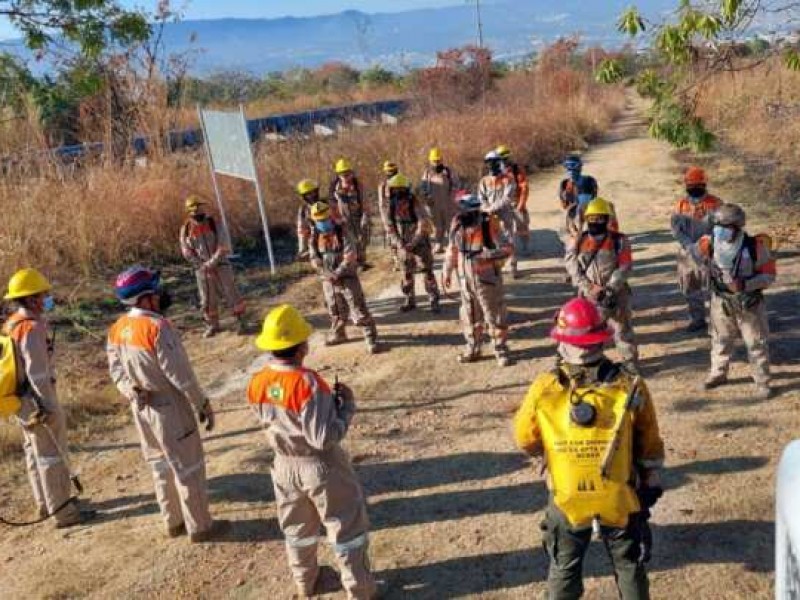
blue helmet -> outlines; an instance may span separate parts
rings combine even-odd
[[[141,266],[134,266],[119,274],[115,282],[115,293],[118,299],[123,303],[127,305],[135,305],[138,299],[142,296],[146,294],[158,293],[160,282],[160,272]]]
[[[578,170],[582,168],[583,164],[581,157],[578,155],[573,154],[566,157],[563,163],[563,165],[567,170],[571,171]]]
[[[480,210],[481,206],[480,199],[473,193],[464,190],[460,195],[457,196],[457,204],[459,209],[463,212],[471,212]]]

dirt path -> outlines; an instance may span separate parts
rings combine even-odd
[[[522,262],[527,277],[507,286],[513,322],[510,344],[517,364],[499,371],[491,359],[471,366],[458,366],[455,357],[462,343],[455,302],[449,301],[441,315],[398,313],[397,285],[384,292],[393,275],[373,274],[368,285],[382,336],[391,351],[374,357],[365,356],[360,341],[331,351],[315,344],[312,365],[353,385],[360,400],[360,412],[347,444],[369,495],[374,565],[396,598],[532,598],[543,591],[546,567],[538,526],[546,497],[544,485],[513,447],[508,423],[534,375],[552,364],[553,348],[546,336],[555,310],[571,294],[564,282],[556,232],[561,217],[553,194],[561,172],[541,173],[533,179],[532,207],[536,241],[535,259]],[[598,177],[604,195],[615,201],[624,229],[633,236],[636,263],[635,290],[636,322],[646,372],[655,397],[668,452],[667,495],[654,511],[655,557],[651,567],[654,598],[767,598],[772,586],[772,479],[780,449],[800,430],[798,278],[798,254],[786,252],[780,263],[781,279],[769,298],[779,396],[766,402],[751,401],[743,363],[732,372],[737,384],[711,394],[699,390],[708,360],[708,341],[681,334],[685,314],[674,281],[674,246],[665,227],[678,186],[679,167],[666,146],[647,138],[634,106],[606,142],[587,154],[587,172]],[[74,449],[94,505],[105,513],[97,524],[63,534],[46,525],[0,532],[0,596],[6,598],[127,597],[285,598],[291,588],[275,518],[269,473],[270,452],[243,402],[242,389],[255,354],[249,343],[226,335],[213,345],[192,335],[188,340],[199,371],[220,408],[219,430],[206,439],[213,514],[234,520],[233,532],[223,543],[196,546],[162,537],[148,472],[140,458],[133,429]],[[594,546],[587,567],[587,598],[615,597],[606,557]],[[324,326],[314,281],[294,285],[288,296],[315,311],[315,323]],[[0,495],[4,505],[19,506],[28,492],[23,485]],[[721,190],[729,198],[736,190]]]

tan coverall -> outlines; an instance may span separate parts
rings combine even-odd
[[[516,163],[508,163],[507,168],[508,174],[513,178],[516,183],[516,192],[514,200],[515,227],[514,236],[512,240],[515,245],[519,242],[524,252],[529,251],[530,231],[530,217],[527,206],[529,191],[528,175],[524,167]]]
[[[298,209],[296,219],[296,231],[298,242],[298,258],[306,258],[309,253],[309,241],[311,233],[311,226],[310,207],[307,203],[303,201]]]
[[[47,323],[43,318],[35,316],[24,308],[19,308],[4,325],[3,332],[14,340],[19,362],[18,371],[19,389],[23,391],[20,395],[22,402],[19,418],[25,422],[37,411],[37,402],[47,414],[46,427],[41,424],[22,428],[26,468],[38,512],[41,517],[53,514],[57,525],[64,526],[77,522],[80,518],[77,502],[71,502],[56,512],[55,511],[71,498],[71,482],[68,467],[59,451],[67,452],[66,417],[58,401],[55,384],[56,379],[52,355],[53,349],[47,337]]]
[[[437,245],[436,252],[442,250],[446,243],[451,222],[457,211],[454,198],[454,192],[460,187],[456,174],[448,167],[444,167],[443,171],[439,173],[431,166],[427,166],[421,177],[420,189],[422,196],[426,201],[430,210],[434,229],[433,239]]]
[[[762,292],[774,283],[776,276],[776,265],[768,247],[761,239],[745,236],[731,265],[726,264],[715,247],[712,236],[703,236],[695,246],[697,256],[709,265],[712,292],[710,306],[712,342],[710,378],[726,377],[737,337],[740,333],[747,349],[755,383],[762,386],[769,386],[770,374],[768,341],[769,331],[766,303]],[[737,282],[742,290],[734,292],[729,288]]]
[[[580,180],[576,181],[570,177],[562,180],[559,187],[559,197],[562,207],[565,211],[565,227],[562,241],[567,245],[570,239],[578,239],[583,229],[583,219],[582,210],[590,201],[598,196],[598,184],[594,177],[582,174]]]
[[[375,585],[368,562],[368,519],[364,494],[348,457],[340,444],[346,434],[355,410],[352,398],[347,393],[339,405],[327,383],[316,372],[273,358],[266,367],[252,378],[248,387],[247,397],[265,428],[268,441],[275,454],[272,474],[279,524],[284,534],[289,565],[299,590],[306,595],[311,595],[319,572],[317,546],[323,525],[340,567],[343,586],[349,598],[368,600],[375,594]]]
[[[335,201],[337,212],[342,218],[348,234],[354,241],[356,245],[358,266],[365,266],[367,259],[367,247],[370,241],[371,217],[367,202],[363,195],[358,179],[354,177],[349,181],[342,177],[336,177],[331,186],[331,198]]]
[[[310,243],[312,264],[322,279],[323,294],[327,310],[331,321],[331,342],[346,341],[346,325],[349,317],[355,325],[361,327],[368,345],[373,347],[377,338],[377,329],[366,302],[357,271],[357,258],[355,245],[342,224],[335,223],[333,232],[327,233],[319,232],[316,228],[312,230]]]
[[[454,270],[458,273],[461,301],[460,316],[467,345],[467,354],[476,357],[479,353],[485,326],[494,342],[495,353],[507,354],[508,323],[502,272],[502,261],[511,254],[512,245],[502,231],[497,218],[481,213],[473,213],[479,218],[473,223],[466,226],[458,216],[453,221],[445,269],[445,278],[448,282]]]
[[[632,268],[632,250],[627,237],[622,233],[610,232],[598,240],[585,232],[578,240],[567,248],[565,260],[567,270],[580,295],[596,303],[601,315],[614,329],[616,345],[624,361],[635,365],[638,361],[638,351],[632,325],[631,293],[627,281]],[[602,295],[613,300],[604,302]]]
[[[394,238],[392,237],[389,224],[389,206],[390,194],[388,184],[389,177],[382,180],[378,188],[378,204],[380,216],[387,242],[389,246],[395,270],[397,271],[401,270],[402,264],[399,254],[399,249]]]
[[[209,215],[199,222],[191,218],[187,219],[181,230],[180,243],[183,256],[194,267],[205,324],[215,329],[219,327],[219,301],[220,295],[237,318],[241,317],[245,310],[245,305],[235,286],[233,269],[226,256],[229,250],[220,239],[214,219]]]
[[[155,313],[133,308],[113,325],[109,332],[107,346],[110,375],[122,396],[130,401],[134,422],[140,437],[142,452],[152,471],[156,496],[166,528],[173,529],[183,524],[190,535],[207,531],[212,527],[206,483],[206,469],[201,437],[193,409],[200,411],[206,402],[179,336],[167,319]]]
[[[389,218],[391,236],[400,249],[400,254],[403,261],[404,270],[403,279],[401,283],[401,291],[406,296],[408,305],[415,306],[415,274],[418,257],[424,273],[424,285],[433,306],[438,304],[440,296],[437,281],[433,270],[434,266],[433,251],[431,244],[430,235],[426,229],[426,223],[430,224],[430,215],[427,207],[422,205],[414,194],[409,191],[406,197],[395,197],[390,199]]]
[[[673,235],[680,245],[677,256],[678,285],[687,302],[692,323],[701,323],[706,321],[705,303],[708,286],[708,268],[694,258],[692,254],[692,246],[697,243],[702,236],[710,234],[713,228],[712,213],[721,207],[723,201],[711,195],[707,195],[696,203],[692,202],[688,197],[678,201],[673,211],[671,219],[671,227]]]
[[[480,181],[478,187],[478,196],[482,206],[481,210],[488,214],[497,216],[501,222],[505,235],[513,241],[516,232],[522,228],[515,211],[518,192],[516,180],[507,171],[500,176],[486,175]],[[513,251],[509,259],[509,263],[512,274],[516,274],[517,268],[517,255]]]

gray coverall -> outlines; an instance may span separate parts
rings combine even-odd
[[[152,470],[156,496],[167,529],[174,529],[184,524],[189,535],[208,531],[212,526],[207,493],[205,460],[198,424],[193,410],[201,411],[206,402],[179,336],[168,320],[156,313],[133,308],[112,326],[108,334],[107,353],[111,378],[123,397],[130,401],[134,423],[139,434],[143,455]]]
[[[317,372],[274,358],[265,368],[251,379],[247,392],[248,401],[265,427],[268,441],[275,454],[272,474],[279,524],[284,534],[288,562],[299,591],[310,596],[319,573],[317,549],[322,526],[326,532],[341,570],[342,583],[349,599],[368,600],[375,595],[375,583],[368,563],[368,519],[364,494],[348,457],[340,444],[347,432],[355,410],[353,399],[345,392],[339,404],[329,386]]]
[[[57,526],[65,526],[78,522],[80,518],[79,508],[75,501],[54,512],[71,498],[71,484],[69,471],[59,451],[67,452],[66,416],[58,401],[55,384],[55,371],[52,356],[52,348],[47,336],[47,322],[41,317],[36,317],[24,308],[19,308],[4,325],[3,332],[14,340],[18,361],[18,379],[22,406],[18,417],[27,422],[37,409],[37,400],[47,415],[46,426],[41,424],[23,428],[23,444],[27,471],[38,513],[42,517],[53,513]]]

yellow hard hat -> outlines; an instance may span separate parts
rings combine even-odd
[[[296,308],[288,304],[283,304],[271,310],[264,320],[262,330],[256,341],[256,345],[260,350],[269,351],[277,351],[289,349],[306,341],[313,332],[313,328],[305,319]]]
[[[191,195],[186,198],[185,204],[185,208],[186,212],[190,214],[194,214],[200,206],[206,204],[199,196]]]
[[[430,163],[439,162],[443,160],[443,156],[441,150],[435,147],[430,150],[428,158]]]
[[[17,271],[11,278],[8,285],[8,291],[4,298],[10,300],[28,297],[49,291],[51,288],[49,281],[37,270],[33,268],[28,268]]]
[[[307,178],[302,180],[297,184],[296,189],[297,193],[301,196],[303,196],[312,192],[319,190],[319,185],[316,181]]]
[[[338,174],[342,174],[347,172],[352,171],[352,166],[350,162],[345,158],[341,158],[336,162],[335,167],[335,172]]]
[[[391,189],[399,189],[397,188],[410,189],[411,185],[410,179],[401,173],[398,173],[388,181],[388,187]]]
[[[607,200],[598,197],[589,202],[584,212],[584,217],[597,216],[612,216],[614,212],[612,204]]]
[[[387,174],[397,173],[398,167],[396,163],[386,160],[383,165],[383,172]]]
[[[312,220],[317,221],[323,221],[329,218],[330,214],[330,207],[328,203],[324,202],[316,202],[311,208],[311,216]]]
[[[509,147],[505,145],[501,145],[496,148],[496,152],[501,158],[506,159],[510,157],[511,155],[511,151]]]

